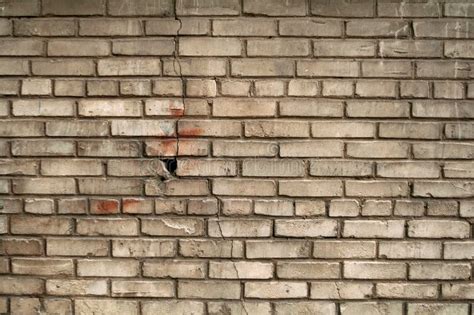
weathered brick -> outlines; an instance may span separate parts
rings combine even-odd
[[[366,313],[376,313],[374,314],[380,313],[390,315],[397,315],[403,313],[403,303],[397,302],[347,302],[340,305],[341,314],[346,315]]]
[[[235,299],[239,299],[241,294],[241,288],[239,283],[234,281],[216,281],[212,280],[202,281],[187,281],[183,280],[178,282],[178,297],[183,298],[195,298],[218,299],[231,300]]]
[[[231,19],[213,20],[213,35],[218,36],[273,36],[277,34],[277,29],[275,21],[268,20],[264,19],[258,19],[252,18],[246,19],[242,19]]]
[[[82,59],[49,59],[47,60],[36,60],[32,61],[32,72],[34,75],[49,76],[91,76],[95,74],[95,66],[92,60]]]
[[[108,14],[115,16],[147,15],[156,16],[167,16],[172,15],[174,10],[173,1],[169,0],[162,0],[158,1],[152,0],[139,0],[131,2],[123,0],[109,0],[108,7]]]
[[[198,18],[189,18],[183,17],[178,20],[176,19],[167,19],[163,18],[150,20],[146,20],[145,29],[147,35],[178,35],[176,34],[185,35],[208,35],[210,32],[210,27],[211,21],[205,18],[204,19]]]
[[[399,262],[384,262],[362,261],[353,262],[345,261],[343,267],[344,277],[350,279],[405,279],[407,274],[407,267],[405,263]]]
[[[330,77],[334,76],[341,77],[357,77],[359,74],[359,63],[355,61],[337,60],[339,61],[327,60],[318,60],[314,61],[297,61],[297,67],[296,71],[298,76],[307,77]]]
[[[104,121],[84,120],[77,120],[71,121],[64,120],[60,121],[50,121],[46,123],[46,133],[48,136],[57,137],[67,136],[72,137],[85,137],[104,136],[108,135],[109,131],[109,127],[108,122]]]
[[[302,100],[281,100],[279,106],[280,116],[291,116],[314,117],[341,117],[343,114],[343,103],[339,101],[326,100],[322,101]]]
[[[360,299],[371,298],[373,295],[374,286],[372,284],[364,282],[339,282],[326,281],[322,282],[311,282],[311,293],[310,297],[313,299]],[[323,314],[327,314],[326,312]]]
[[[374,258],[376,254],[376,245],[374,241],[342,241],[324,240],[322,241],[315,241],[313,244],[313,257],[321,259],[327,258],[331,259],[346,258]]]
[[[10,222],[10,226],[12,234],[37,234],[60,235],[66,235],[72,233],[72,222],[69,218],[52,217],[48,218],[48,217],[20,216],[12,216]]]
[[[359,197],[363,196],[380,197],[403,197],[408,196],[409,192],[409,188],[407,182],[401,181],[371,181],[346,181],[345,187],[346,189],[346,194],[349,196]]]
[[[430,57],[432,58],[441,57],[443,53],[443,47],[441,42],[437,41],[417,41],[395,40],[385,40],[380,42],[380,46],[379,50],[382,57],[389,57],[408,58],[412,57],[417,58],[426,58]]]
[[[0,290],[1,294],[14,295],[21,295],[44,294],[44,280],[38,278],[30,277],[26,278],[24,277],[20,277],[2,276],[0,279]]]
[[[142,28],[141,24],[139,20],[125,19],[113,19],[108,20],[100,19],[84,19],[79,21],[79,34],[83,36],[137,36],[142,34]]]
[[[343,0],[337,0],[330,3],[326,3],[323,1],[315,0],[311,0],[311,12],[313,15],[326,16],[337,17],[341,16],[356,17],[372,17],[374,14],[373,6],[374,8],[374,0],[364,0],[351,2],[347,2]]]
[[[137,281],[129,281],[117,280],[112,282],[111,291],[113,297],[174,297],[175,295],[174,283],[171,281],[149,281],[145,280]]]
[[[95,0],[87,0],[80,2],[73,1],[51,0],[45,0],[43,4],[43,14],[50,15],[48,14],[55,15],[103,15],[105,12],[105,0],[93,1]]]
[[[16,258],[11,261],[12,267],[12,272],[15,274],[38,275],[49,276],[55,275],[66,276],[72,276],[74,272],[74,265],[72,259],[53,259],[49,258],[45,259],[37,258]]]
[[[263,39],[257,39],[253,40],[247,40],[247,55],[250,56],[308,56],[310,52],[309,42],[305,40],[281,39],[273,39],[269,40]]]
[[[402,3],[393,2],[390,0],[383,0],[385,1],[380,1],[377,12],[379,16],[386,17],[441,17],[441,4],[436,2],[408,3]]]
[[[341,157],[343,154],[343,143],[340,141],[330,141],[323,140],[319,141],[302,141],[280,142],[280,156],[283,157]]]
[[[177,15],[238,15],[240,12],[240,2],[236,0],[227,0],[221,1],[217,4],[211,0],[205,0],[204,2],[198,3],[191,0],[178,0],[176,4],[176,11]]]
[[[351,37],[390,37],[403,38],[408,36],[410,32],[408,22],[402,21],[380,20],[369,20],[351,20],[347,22],[346,27],[346,34]]]
[[[122,300],[112,299],[92,299],[83,299],[79,300],[75,303],[74,308],[75,313],[80,314],[91,312],[98,314],[117,313],[123,312],[132,315],[138,315],[138,303],[135,301]]]
[[[416,238],[465,238],[469,237],[470,226],[467,222],[450,220],[413,220],[408,222],[408,236]]]
[[[100,296],[104,296],[108,295],[108,288],[106,280],[69,280],[51,279],[46,281],[46,293],[53,295],[85,295]]]
[[[101,59],[98,61],[97,68],[98,74],[101,76],[146,76],[161,75],[161,61],[157,59],[146,59],[116,58],[114,59]]]
[[[302,298],[307,297],[308,293],[308,287],[307,283],[301,282],[293,282],[274,281],[270,282],[245,282],[245,297],[251,298],[270,299],[281,299]]]
[[[362,61],[361,70],[362,68],[362,77],[376,77],[399,78],[407,78],[412,76],[412,66],[411,62],[407,61],[400,61],[384,60],[379,61]]]
[[[281,137],[300,138],[309,137],[309,126],[306,122],[302,121],[291,121],[277,120],[273,121],[269,120],[262,120],[258,121],[251,121],[245,122],[245,137],[256,137],[260,138],[269,137]]]
[[[438,178],[440,175],[440,168],[437,163],[421,162],[385,162],[381,163],[377,163],[377,175],[381,177],[394,178]]]
[[[437,285],[431,284],[398,283],[397,284],[389,283],[379,283],[376,285],[377,295],[383,298],[387,298],[418,299],[425,299],[436,298],[438,295],[438,289]]]
[[[360,177],[364,176],[365,177],[373,175],[373,166],[371,162],[355,161],[343,161],[321,160],[312,160],[310,166],[310,174],[314,176],[341,177],[351,177],[355,176]]]
[[[183,37],[179,39],[179,55],[184,56],[240,56],[242,48],[241,47],[241,43],[239,39],[231,38],[211,38],[189,37]]]
[[[174,122],[170,121],[144,120],[114,120],[112,122],[111,129],[112,135],[121,136],[162,136],[160,137],[169,136],[175,136],[175,127]]]
[[[298,18],[300,19],[283,19],[279,21],[279,34],[283,36],[294,36],[315,37],[313,36],[322,37],[337,37],[341,36],[343,27],[340,21],[332,20],[308,19]]]
[[[409,264],[409,279],[418,280],[427,280],[431,279],[446,280],[454,280],[469,279],[471,272],[471,265],[466,263],[438,262],[414,262]]]
[[[468,304],[452,304],[430,303],[423,304],[421,303],[408,303],[408,315],[421,314],[425,314],[442,313],[444,312],[448,314],[468,314]]]
[[[289,60],[281,59],[253,59],[235,59],[231,60],[231,74],[236,77],[273,76],[288,77],[293,76],[294,72],[294,63]]]
[[[107,41],[91,40],[52,40],[48,42],[48,48],[47,50],[48,56],[105,56],[110,55],[110,45]]]
[[[269,279],[273,277],[273,264],[271,263],[251,262],[239,261],[237,262],[210,262],[209,269],[209,274],[210,278],[225,279]]]
[[[213,76],[226,76],[226,67],[227,61],[222,59],[198,58],[200,59],[192,58],[181,58],[177,60],[173,59],[174,60],[165,59],[163,62],[163,74],[167,76]],[[177,67],[178,61],[179,63],[179,67]]]
[[[383,258],[394,259],[441,259],[442,246],[441,242],[435,241],[384,241],[379,243],[379,256]]]
[[[165,315],[174,312],[178,314],[185,314],[191,312],[195,313],[197,315],[205,315],[205,303],[196,301],[177,300],[173,301],[146,301],[142,302],[141,306],[142,314],[147,315]]]
[[[322,41],[318,40],[319,41],[313,41],[314,55],[321,57],[371,57],[375,56],[376,52],[376,45],[375,41],[367,40],[326,40]]]
[[[76,26],[75,22],[71,20],[61,19],[23,19],[14,21],[14,34],[22,36],[74,36],[76,30]]]
[[[342,233],[344,237],[361,238],[402,238],[404,234],[404,220],[346,220],[344,223],[343,233]]]
[[[30,66],[28,61],[26,60],[14,59],[3,59],[1,60],[0,61],[0,75],[4,76],[23,75],[28,75],[30,72]]]
[[[472,32],[471,21],[467,20],[418,20],[420,21],[413,22],[414,36],[421,38],[474,38],[474,32]]]
[[[78,234],[83,235],[110,235],[125,236],[138,235],[138,221],[135,219],[123,219],[110,218],[106,219],[78,219],[76,222],[76,229]]]
[[[51,256],[106,256],[109,251],[109,246],[106,240],[94,239],[83,239],[55,238],[51,238],[47,240],[46,247],[47,254]]]
[[[473,189],[474,184],[473,182],[437,181],[419,181],[415,183],[413,190],[413,196],[439,198],[465,198],[472,197],[474,193]]]
[[[279,195],[285,196],[298,197],[323,197],[342,196],[342,182],[337,180],[303,180],[283,181],[283,180],[279,182]]]

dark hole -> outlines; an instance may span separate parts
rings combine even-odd
[[[174,157],[174,159],[164,159],[162,160],[165,164],[166,169],[170,172],[169,173],[174,175],[176,171],[177,167],[177,161]]]

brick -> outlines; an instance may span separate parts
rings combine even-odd
[[[387,17],[441,17],[441,4],[428,2],[424,3],[409,3],[403,4],[394,3],[389,0],[386,0],[381,2],[377,10],[378,16]]]
[[[80,156],[95,157],[99,157],[101,156],[106,157],[135,157],[139,156],[141,151],[139,143],[135,141],[119,140],[93,140],[89,141],[78,141],[78,155]]]
[[[100,296],[104,296],[108,295],[108,291],[107,282],[104,280],[69,280],[51,279],[46,281],[46,293],[53,295],[85,295]]]
[[[311,220],[303,219],[305,220],[275,220],[275,236],[286,237],[336,237],[337,231],[337,221],[333,220],[319,220],[315,219]]]
[[[195,18],[185,18],[183,17],[178,20],[174,19],[167,19],[163,18],[152,20],[147,20],[145,26],[145,30],[147,35],[177,35],[178,33],[181,35],[208,35],[210,32],[210,27],[211,21],[207,19]]]
[[[291,116],[314,117],[339,117],[343,116],[343,103],[339,101],[326,100],[322,101],[300,100],[281,100],[279,106],[279,111],[280,116]]]
[[[192,58],[179,58],[179,72],[176,66],[176,60],[171,60],[165,59],[163,62],[163,74],[167,76],[212,76],[210,77],[219,76],[226,76],[226,67],[227,63],[226,60],[213,58],[214,59],[204,58],[198,58],[200,59]]]
[[[38,275],[49,276],[55,275],[66,276],[72,276],[74,272],[74,267],[72,259],[51,259],[31,258],[33,259],[25,258],[16,258],[11,261],[12,267],[12,272],[15,274]]]
[[[101,259],[91,260],[88,259],[84,260],[77,260],[77,272],[79,276],[83,276],[108,277],[132,277],[138,275],[138,262],[133,260],[119,259],[112,260],[108,259]]]
[[[112,281],[112,285],[111,289],[112,293],[112,296],[119,297],[175,297],[174,288],[174,283],[170,281],[126,281],[118,280],[116,281]]]
[[[66,36],[74,36],[76,29],[76,25],[73,20],[59,19],[24,19],[14,21],[14,34],[21,36],[59,36],[63,37]]]
[[[224,137],[233,137],[240,136],[241,132],[241,124],[237,122],[228,120],[191,120],[180,120],[178,123],[178,134],[181,136],[196,137],[201,136]]]
[[[441,42],[437,41],[421,41],[389,40],[385,40],[380,42],[380,46],[379,50],[382,57],[404,58],[408,58],[412,57],[417,58],[426,58],[430,57],[432,58],[441,57],[443,54],[443,47]]]
[[[294,207],[292,202],[284,200],[257,200],[254,204],[254,210],[255,214],[274,216],[292,216],[294,212]]]
[[[175,136],[175,127],[173,121],[163,121],[141,120],[113,120],[111,127],[112,135],[123,136]]]
[[[409,303],[408,306],[408,313],[406,314],[412,315],[417,313],[422,315],[432,313],[441,313],[446,312],[448,315],[449,313],[456,314],[468,314],[468,304],[452,304],[430,303],[423,304],[419,303]]]
[[[79,188],[79,192],[82,194],[109,195],[117,194],[132,195],[140,194],[142,190],[142,182],[138,179],[106,178],[108,179],[96,178],[84,178],[78,180]]]
[[[91,312],[99,314],[116,313],[124,312],[131,315],[138,315],[138,304],[136,301],[132,301],[112,299],[92,299],[83,299],[76,301],[74,309],[75,313],[80,314],[84,313]]]
[[[309,136],[309,126],[306,122],[302,121],[288,121],[280,120],[276,121],[266,120],[262,120],[258,121],[251,121],[245,122],[245,137],[256,137],[260,138],[265,137],[278,137],[303,138]]]
[[[395,202],[394,211],[394,215],[401,216],[423,216],[425,212],[425,205],[422,201],[418,201],[398,200]]]
[[[238,15],[240,12],[240,5],[239,1],[235,0],[227,0],[221,1],[217,6],[213,1],[207,0],[201,3],[197,3],[191,0],[178,0],[176,4],[176,14],[179,15]]]
[[[341,0],[337,0],[331,3],[332,4],[322,2],[317,0],[311,0],[311,11],[312,15],[337,17],[341,16],[356,17],[370,17],[374,15],[374,9],[373,11],[374,4],[374,0],[365,0],[354,2],[348,2]]]
[[[385,162],[381,163],[377,163],[377,175],[381,177],[394,178],[438,178],[440,175],[440,168],[437,163],[421,162]]]
[[[11,35],[12,33],[12,25],[13,25],[12,21],[11,21],[7,19],[0,19],[0,35],[2,36]]]
[[[143,59],[121,58],[114,59],[101,59],[98,61],[97,68],[98,74],[101,76],[144,76],[161,75],[161,64],[160,60],[156,59]]]
[[[116,82],[112,81],[105,80],[103,81],[93,80],[95,81],[87,81],[87,95],[92,96],[111,96],[118,95],[118,87]]]
[[[340,22],[335,20],[306,19],[300,18],[298,19],[283,19],[279,21],[279,34],[283,36],[294,36],[315,37],[313,36],[322,37],[338,37],[342,35],[342,26]]]
[[[87,200],[84,198],[69,198],[67,199],[62,199],[58,200],[58,209],[57,209],[59,214],[75,214],[86,213],[87,209]]]
[[[35,0],[24,0],[19,2],[15,1],[8,1],[3,5],[2,16],[38,16],[40,13],[40,5],[39,1]]]
[[[359,74],[359,63],[355,61],[337,60],[339,61],[327,60],[318,60],[314,61],[297,61],[297,67],[296,71],[298,76],[305,77],[330,77],[334,76],[341,77],[357,77]]]
[[[362,209],[362,213],[361,211],[362,216],[390,216],[392,212],[392,206],[391,201],[387,200],[388,201],[380,200],[382,201],[376,200],[368,200],[363,203]]]
[[[52,90],[52,87],[51,80],[39,79],[30,79],[28,80],[23,80],[22,82],[21,93],[23,95],[47,95],[51,94]]]
[[[263,39],[257,39],[253,40],[247,40],[247,55],[250,56],[308,56],[310,52],[309,42],[305,40],[283,39],[273,39],[269,40]]]
[[[187,281],[183,280],[178,282],[178,298],[195,298],[218,299],[231,300],[240,298],[241,290],[240,283],[233,281],[214,281],[210,280],[206,281]]]
[[[224,195],[257,196],[273,196],[276,192],[276,187],[274,181],[264,180],[258,180],[244,179],[240,180],[228,179],[215,179],[212,186],[213,186],[212,190],[214,194],[219,195]]]
[[[278,148],[277,144],[272,142],[256,141],[237,141],[217,140],[213,141],[212,148],[212,152],[213,156],[220,157],[256,157],[254,156],[270,157],[275,156],[278,152]]]
[[[142,221],[142,233],[149,235],[172,236],[198,236],[204,234],[204,222],[200,219],[176,218],[171,218],[167,219],[163,219],[149,220]]]
[[[46,245],[46,249],[48,256],[105,256],[109,253],[109,248],[108,244],[106,240],[94,239],[80,239],[58,238],[51,238],[47,240]]]
[[[253,314],[258,314],[267,315],[271,314],[271,308],[270,303],[264,302],[231,302],[228,301],[224,302],[208,302],[208,310],[210,315],[214,315],[221,314],[229,310],[231,313],[238,314],[246,311]]]
[[[10,220],[10,228],[12,234],[36,234],[59,235],[66,235],[72,233],[72,224],[71,220],[67,218],[51,217],[52,218],[45,217],[23,216],[13,216]]]
[[[312,136],[318,138],[373,138],[375,135],[375,126],[373,123],[363,122],[340,122],[336,121],[326,122],[320,121],[322,122],[313,122],[311,126],[312,132]]]
[[[344,237],[361,238],[370,238],[374,237],[379,238],[403,238],[405,229],[403,220],[346,220],[344,223],[343,233],[342,233]]]
[[[313,42],[313,51],[315,56],[324,57],[374,57],[376,54],[376,42],[369,40],[326,40],[322,41],[318,40]]]
[[[104,136],[108,135],[109,131],[108,123],[104,121],[80,120],[70,121],[64,120],[62,121],[51,121],[46,123],[46,133],[48,136],[57,137],[66,136],[73,137],[78,136],[83,137]]]
[[[0,61],[0,75],[6,76],[19,75],[27,75],[30,73],[30,69],[29,62],[25,60],[15,59],[3,59],[1,60]]]
[[[378,20],[351,20],[347,22],[346,29],[346,34],[350,37],[391,37],[402,38],[407,37],[410,33],[408,22],[402,21]]]
[[[445,56],[451,58],[471,58],[474,56],[471,51],[473,48],[473,44],[469,42],[457,42],[459,41],[454,42],[450,41],[451,42],[446,42],[444,47],[445,51]]]
[[[321,197],[342,196],[342,182],[335,180],[301,180],[285,181],[281,180],[279,184],[279,195],[285,196],[298,197]]]
[[[401,284],[385,283],[379,283],[376,285],[377,295],[383,298],[387,298],[418,299],[427,299],[436,298],[438,295],[438,289],[437,285],[429,284],[399,283]]]
[[[340,304],[341,315],[346,315],[366,313],[376,313],[374,314],[380,313],[390,315],[397,315],[403,313],[403,303],[395,302],[348,302]]]
[[[413,240],[411,241],[384,241],[379,243],[379,256],[383,258],[394,259],[441,259],[442,246],[441,242],[435,241],[423,241]]]
[[[55,15],[103,15],[105,11],[105,1],[103,0],[96,1],[88,0],[78,3],[74,1],[47,0],[46,0],[45,0],[43,4],[43,14],[50,15],[48,14]]]
[[[473,16],[474,8],[472,4],[468,3],[446,3],[444,7],[446,12],[445,13],[446,16],[452,17],[471,17]]]
[[[468,63],[457,61],[416,61],[416,78],[440,78],[448,79],[468,78],[469,74],[470,67]],[[437,71],[433,71],[434,68]]]
[[[120,92],[124,95],[143,96],[147,96],[151,95],[151,82],[146,80],[142,80],[144,81],[121,81],[120,84]]]
[[[141,303],[142,314],[147,315],[151,315],[153,314],[158,315],[162,315],[169,314],[173,312],[180,314],[185,314],[193,311],[197,315],[204,315],[205,303],[196,301],[189,301],[177,300],[175,301],[145,301]]]
[[[305,312],[310,312],[311,314],[322,315],[322,314],[335,315],[336,313],[336,307],[335,303],[325,302],[306,302],[275,302],[275,311],[278,315],[291,313],[295,311],[304,313]]]
[[[186,257],[196,257],[207,258],[220,257],[224,258],[239,257],[243,257],[243,243],[240,241],[218,240],[180,240],[179,250],[180,254]]]
[[[143,266],[143,274],[148,277],[167,278],[167,277],[174,278],[193,278],[195,279],[204,278],[205,274],[206,268],[203,262],[197,261],[175,260],[165,260],[161,261],[145,262]]]
[[[376,82],[368,81],[358,81],[356,84],[355,94],[360,97],[369,97],[367,98],[379,97],[396,98],[397,94],[398,87],[397,82],[389,81],[380,81]]]
[[[215,97],[217,92],[217,88],[216,81],[214,80],[200,80],[202,79],[196,80],[191,79],[186,81],[186,95],[188,96],[201,97]]]
[[[414,32],[416,37],[423,38],[434,38],[432,37],[441,38],[474,38],[474,33],[470,30],[471,22],[468,20],[427,20],[423,21],[417,21],[413,23]]]
[[[163,16],[168,16],[173,14],[174,9],[173,2],[169,0],[156,1],[152,0],[140,0],[132,2],[127,1],[123,0],[110,0],[108,4],[108,13],[113,16],[127,16],[140,15]]]
[[[291,263],[277,263],[277,274],[279,278],[284,279],[336,279],[340,277],[340,270],[339,263],[313,262],[297,262]]]
[[[446,124],[445,127],[445,134],[447,138],[452,139],[473,139],[474,137],[474,129],[471,124],[465,123],[453,123],[451,124]]]
[[[464,85],[460,83],[456,82],[435,82],[434,85],[434,97],[436,98],[447,99],[462,99],[464,96]]]
[[[360,177],[364,176],[365,177],[373,175],[373,167],[371,162],[355,161],[343,161],[321,160],[312,160],[310,166],[310,174],[314,176],[341,177],[349,177],[356,176]]]
[[[0,56],[42,56],[44,49],[44,44],[42,41],[34,39],[0,39]]]
[[[45,177],[41,178],[17,179],[13,180],[13,192],[19,194],[72,194],[76,194],[75,180],[71,178],[50,178]]]
[[[320,92],[320,85],[318,81],[308,80],[300,80],[296,79],[298,80],[290,80],[288,84],[288,95],[291,96],[315,96],[319,94]]]
[[[0,276],[0,290],[1,294],[16,295],[44,294],[44,280],[37,278],[32,277],[26,278],[15,277],[7,276]]]
[[[275,36],[277,33],[277,29],[275,21],[268,20],[264,19],[256,19],[254,18],[244,19],[238,18],[240,19],[231,19],[213,20],[213,35],[216,36]]]
[[[91,76],[95,74],[95,66],[92,60],[78,59],[49,59],[47,60],[38,60],[32,61],[32,73],[36,75],[47,76]]]
[[[283,157],[341,157],[343,154],[343,143],[339,141],[330,141],[323,140],[319,141],[302,141],[280,142],[280,156]]]
[[[437,181],[420,181],[415,183],[413,190],[413,196],[425,197],[438,198],[465,198],[472,197],[473,193],[473,182]]]
[[[1,80],[0,83],[0,95],[18,95],[19,93],[19,85],[20,81],[16,80]],[[2,110],[4,111],[2,116],[6,116],[6,112],[8,107],[8,101],[4,101],[1,103],[5,105],[2,105],[4,109]]]
[[[38,163],[31,161],[25,161],[9,159],[0,160],[0,175],[14,175],[16,174],[21,175],[35,175],[39,167]]]
[[[439,159],[471,159],[474,155],[474,147],[469,144],[461,143],[414,143],[413,146],[413,153],[415,158],[418,159],[436,158]]]
[[[11,238],[6,237],[2,239],[0,253],[3,255],[17,255],[21,256],[25,255],[32,256],[42,255],[44,252],[43,248],[43,243],[41,240],[32,238],[17,238],[19,237]]]
[[[225,279],[268,279],[273,277],[273,263],[249,262],[239,261],[237,262],[210,262],[209,269],[209,274],[210,278]]]
[[[270,282],[245,282],[245,297],[251,298],[270,299],[280,299],[303,298],[308,295],[308,288],[307,283],[299,282],[293,282],[274,281]]]
[[[419,263],[409,263],[409,279],[418,280],[432,280],[436,279],[441,280],[456,280],[469,279],[471,272],[471,268],[470,264],[462,263],[438,262],[423,262]]]
[[[404,98],[428,98],[429,96],[429,86],[428,82],[424,81],[402,81],[404,82],[400,82],[400,96]]]
[[[73,116],[75,109],[75,105],[73,101],[63,100],[20,100],[16,101],[13,101],[12,108],[12,112],[14,116]],[[36,95],[35,92],[31,94]]]
[[[323,88],[322,92],[323,96],[352,96],[353,94],[353,86],[352,82],[348,81],[323,81]]]
[[[411,62],[407,61],[391,61],[386,60],[382,61],[362,61],[361,70],[362,68],[362,77],[369,77],[373,78],[376,77],[399,78],[408,78],[412,76],[412,66]]]
[[[450,220],[413,220],[408,222],[408,236],[416,238],[468,238],[469,236],[470,227],[467,222]]]
[[[363,282],[341,282],[339,281],[335,282],[327,281],[322,282],[311,282],[311,293],[310,297],[313,299],[358,299],[371,298],[373,295],[374,286],[372,284]]]
[[[223,199],[222,202],[222,213],[227,216],[240,215],[250,214],[252,211],[252,204],[251,200],[241,199]]]
[[[414,117],[429,117],[452,118],[470,118],[474,117],[474,113],[472,109],[467,102],[440,101],[434,101],[430,103],[422,101],[417,101],[413,103],[413,108],[412,112]]]
[[[127,236],[138,235],[138,221],[135,219],[116,219],[109,218],[107,219],[78,219],[76,223],[76,229],[78,234],[83,235],[110,235]]]
[[[231,72],[232,76],[237,77],[250,77],[259,76],[264,77],[273,76],[288,77],[293,76],[294,72],[294,63],[288,60],[282,59],[253,59],[235,59],[231,60]]]
[[[343,241],[324,240],[320,241],[315,241],[313,244],[313,257],[321,259],[326,258],[332,259],[349,258],[374,258],[376,254],[376,246],[375,242],[371,241]]]
[[[310,243],[305,241],[246,241],[246,257],[250,259],[259,258],[308,258],[310,255]]]
[[[286,160],[247,160],[242,162],[242,176],[259,177],[301,177],[305,175],[305,166],[303,161]]]
[[[360,208],[359,204],[357,200],[351,200],[347,199],[349,200],[335,200],[331,201],[329,209],[329,216],[332,217],[355,217],[359,215],[360,209],[358,208]]]
[[[241,43],[239,39],[231,38],[211,38],[189,37],[181,37],[179,40],[179,55],[182,56],[240,56],[242,48]]]
[[[301,0],[294,0],[286,1],[278,0],[271,4],[262,3],[256,0],[244,0],[243,12],[249,14],[253,14],[271,16],[299,16],[306,15],[306,2]]]
[[[435,123],[382,123],[379,127],[379,136],[382,138],[407,138],[436,139],[440,139],[440,128],[439,124]]]
[[[344,277],[350,279],[402,279],[406,278],[407,272],[407,268],[405,263],[397,262],[384,262],[362,261],[353,262],[345,261],[343,267]]]
[[[79,34],[83,36],[135,36],[140,35],[143,33],[140,21],[136,20],[128,19],[116,19],[112,20],[94,19],[84,19],[79,21]]]
[[[371,181],[346,181],[346,195],[348,196],[361,197],[359,196],[384,197],[402,197],[407,196],[409,192],[409,188],[407,183],[403,181]]]
[[[250,116],[252,117],[256,116],[261,117],[273,117],[276,113],[276,102],[272,101],[263,100],[229,99],[217,99],[213,101],[212,112],[213,116],[218,117],[246,117]]]
[[[2,125],[0,128],[0,136],[5,137],[36,137],[44,135],[44,124],[38,121],[36,122],[32,122],[24,120],[3,120]]]
[[[473,206],[472,202],[468,201],[461,201],[459,211],[462,217],[471,217],[473,216],[472,209],[473,211]]]
[[[458,205],[456,201],[431,201],[427,203],[427,213],[428,215],[439,216],[456,216],[458,212]]]
[[[82,96],[85,94],[84,83],[83,81],[77,80],[55,80],[54,90],[54,94],[57,96]]]
[[[47,49],[48,56],[105,56],[110,55],[110,46],[107,41],[93,40],[52,40],[48,42],[48,51]]]
[[[260,80],[262,81],[257,81],[254,83],[255,87],[255,94],[258,96],[283,96],[285,93],[285,82],[277,80]]]

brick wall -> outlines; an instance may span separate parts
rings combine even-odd
[[[474,1],[323,0],[5,0],[0,2],[0,159],[0,314],[290,314],[469,315],[474,298],[473,269],[474,175]]]

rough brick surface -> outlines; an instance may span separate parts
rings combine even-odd
[[[465,315],[474,314],[473,260],[474,256],[474,2],[468,0],[0,0],[0,314],[123,314],[268,315],[272,314],[331,315]]]

